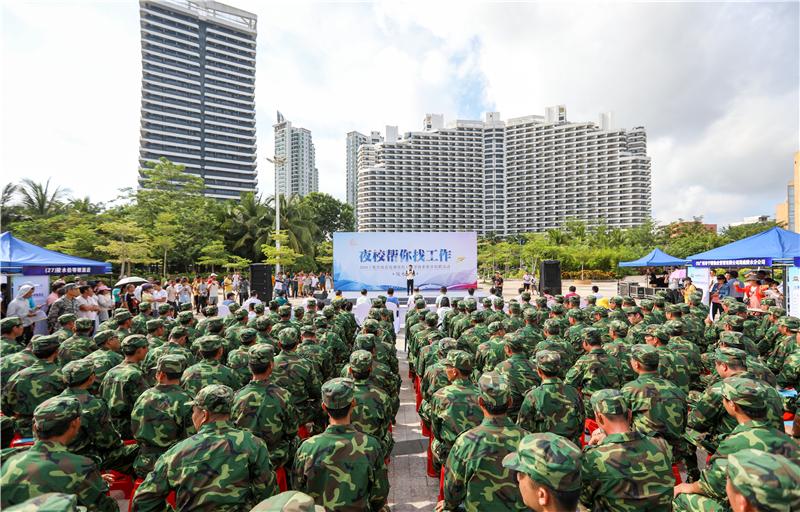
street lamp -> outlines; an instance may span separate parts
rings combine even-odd
[[[280,230],[280,193],[278,185],[277,174],[279,165],[283,165],[286,161],[286,157],[280,156],[275,156],[272,158],[266,157],[267,161],[273,164],[274,170],[276,175],[275,198],[275,211],[276,226],[275,228],[277,234]],[[277,276],[280,272],[280,264],[276,262],[275,269],[275,275]],[[280,250],[280,240],[276,237],[276,249]]]

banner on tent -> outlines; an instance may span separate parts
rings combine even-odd
[[[787,313],[788,315],[797,317],[800,313],[800,266],[795,266],[786,268],[786,288]]]
[[[60,265],[56,266],[24,266],[22,271],[23,275],[29,276],[52,275],[76,275],[103,274],[107,273],[107,268],[103,266],[75,265]]]
[[[703,260],[691,260],[691,265],[695,267],[765,267],[772,266],[772,258],[738,258],[736,259],[725,259]]]
[[[794,257],[793,260],[794,266],[799,267],[800,267],[800,257]]]

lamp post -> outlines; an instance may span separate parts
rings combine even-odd
[[[275,202],[275,211],[276,226],[275,228],[277,234],[280,230],[280,192],[278,186],[277,174],[279,165],[283,165],[286,161],[286,158],[281,156],[275,156],[272,158],[266,157],[267,161],[273,164],[274,170],[276,175]],[[278,262],[275,266],[275,272],[276,278],[280,271],[280,265]],[[276,238],[276,249],[280,250],[280,240]]]

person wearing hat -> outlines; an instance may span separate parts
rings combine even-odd
[[[527,392],[542,382],[538,374],[534,363],[528,359],[529,355],[527,351],[525,340],[514,332],[505,337],[504,355],[506,359],[494,366],[495,371],[504,377],[511,396],[511,402],[507,411],[508,417],[512,422],[516,422],[520,407]]]
[[[300,328],[301,339],[296,351],[298,355],[314,363],[320,376],[321,382],[324,382],[334,375],[333,371],[334,367],[333,362],[333,356],[329,350],[317,340],[316,333],[316,329],[313,324],[302,324]]]
[[[187,329],[179,325],[171,329],[168,340],[161,345],[154,348],[150,345],[146,356],[142,364],[142,368],[150,381],[153,381],[155,374],[157,362],[163,356],[169,354],[175,354],[179,355],[185,359],[185,368],[194,364],[197,362],[195,356],[188,347],[189,341]]]
[[[95,369],[95,384],[89,389],[93,394],[99,395],[100,385],[108,371],[123,362],[124,358],[121,353],[121,343],[117,332],[112,330],[107,330],[96,333],[93,339],[96,349],[85,357],[93,362]]]
[[[67,387],[59,396],[75,398],[80,403],[81,411],[81,426],[78,433],[67,447],[70,452],[92,458],[95,462],[101,460],[103,469],[111,468],[123,472],[128,471],[138,449],[134,446],[128,447],[124,446],[119,435],[113,428],[109,428],[110,420],[108,407],[105,401],[93,395],[90,391],[94,386],[96,376],[93,362],[88,359],[78,359],[66,364],[61,371],[65,383]]]
[[[247,328],[248,314],[246,310],[242,308],[240,308],[233,312],[225,319],[224,324],[225,325],[224,336],[232,350],[241,344],[241,340],[240,336],[243,329]]]
[[[747,355],[745,364],[750,377],[764,382],[774,388],[777,384],[777,378],[759,357],[746,352],[746,347],[743,334],[736,332],[723,332],[720,336],[718,348],[728,347],[735,348],[745,351]],[[714,352],[703,354],[704,361],[708,366],[713,367]],[[713,374],[706,377],[708,384],[713,383],[717,378],[718,374]]]
[[[517,448],[521,440],[528,432],[513,423],[507,414],[512,401],[511,392],[504,376],[498,372],[492,371],[483,374],[478,381],[479,394],[479,405],[484,418],[479,425],[466,431],[456,439],[442,472],[443,498],[437,505],[436,511],[465,509],[470,510],[522,510],[524,505],[512,472],[503,470],[503,459]]]
[[[475,358],[475,369],[480,373],[491,370],[499,363],[505,359],[505,338],[506,332],[502,321],[493,321],[488,326],[488,331],[490,335],[489,340],[479,345],[476,351]]]
[[[437,327],[438,317],[434,314],[429,314],[425,319],[428,329],[417,348],[418,352],[416,359],[415,373],[420,381],[424,375],[427,367],[435,362],[436,356],[436,348],[438,341],[444,338],[444,333]],[[384,353],[384,357],[380,359],[384,362],[392,365],[393,361],[388,359]],[[378,351],[381,351],[383,343],[378,343]]]
[[[648,324],[644,323],[644,317],[640,308],[635,305],[623,308],[623,310],[627,318],[627,322],[629,326],[626,341],[629,345],[644,344],[644,332]]]
[[[22,350],[0,357],[0,393],[11,376],[24,368],[30,367],[37,359],[33,354],[31,340]]]
[[[437,342],[435,352],[436,356],[432,364],[428,365],[425,373],[420,382],[420,394],[422,399],[418,409],[418,412],[423,422],[425,433],[429,432],[431,417],[430,403],[433,395],[440,389],[448,385],[449,382],[444,361],[449,351],[454,350],[467,350],[467,345],[463,340],[459,341],[450,337],[445,337]]]
[[[545,339],[539,342],[535,347],[533,351],[532,361],[535,361],[535,355],[542,351],[546,350],[558,352],[561,357],[561,368],[559,372],[559,377],[563,378],[567,371],[578,357],[572,345],[560,336],[561,326],[556,322],[545,320],[544,331]]]
[[[36,315],[38,308],[31,308],[31,298],[36,288],[30,284],[23,284],[18,288],[16,296],[8,304],[6,311],[6,317],[14,317],[19,319],[24,331],[26,331],[26,337],[30,337],[32,329],[28,329],[32,324],[33,317]]]
[[[479,398],[479,389],[470,379],[473,369],[473,358],[469,353],[459,350],[451,350],[447,355],[444,363],[450,384],[436,392],[431,399],[431,430],[433,437],[431,448],[433,456],[433,468],[438,475],[449,454],[450,449],[457,438],[460,434],[480,424],[483,416],[478,402]]]
[[[800,464],[782,456],[755,449],[746,449],[729,456],[726,472],[727,479],[726,492],[731,509],[735,512],[789,512],[793,510],[800,510]]]
[[[438,320],[438,316],[432,312],[424,309],[419,312],[407,331],[407,336],[408,340],[407,347],[409,368],[413,375],[418,379],[422,376],[417,373],[417,369],[419,352],[422,347],[427,336],[437,330]],[[369,334],[371,329],[377,327],[368,320],[365,320],[362,332]],[[424,300],[421,300],[416,303],[424,306]]]
[[[24,333],[23,321],[18,316],[7,316],[0,321],[0,330],[2,337],[0,340],[0,358],[25,349],[25,345],[21,338]]]
[[[37,439],[31,448],[4,460],[0,477],[3,492],[0,496],[0,505],[4,510],[10,507],[47,493],[63,493],[77,496],[78,505],[98,512],[117,512],[119,508],[115,500],[107,496],[108,487],[91,459],[69,452],[66,447],[79,434],[81,423],[81,405],[74,397],[57,396],[40,403],[33,412],[33,422]]]
[[[796,340],[800,326],[800,319],[792,316],[782,316],[777,323],[779,336],[774,348],[766,355],[765,362],[768,368],[776,375],[780,373],[786,358],[799,347]]]
[[[385,459],[390,456],[394,443],[390,427],[393,418],[392,403],[391,399],[386,391],[369,381],[372,368],[373,354],[364,350],[356,350],[349,357],[349,370],[350,376],[353,380],[353,389],[355,404],[351,413],[351,424],[358,430],[375,438],[382,444],[382,455]]]
[[[221,363],[226,356],[224,349],[224,340],[218,335],[210,334],[199,338],[194,342],[193,349],[197,350],[199,360],[184,371],[181,381],[181,385],[190,396],[195,396],[204,387],[213,384],[221,384],[238,390],[239,377],[228,367]]]
[[[327,316],[318,316],[313,323],[316,330],[316,336],[319,343],[328,350],[332,357],[333,375],[339,375],[344,365],[348,360],[350,349],[344,339],[340,334],[341,330],[335,325],[331,323]],[[328,310],[329,306],[324,309]],[[333,312],[331,307],[331,313]]]
[[[792,460],[797,460],[800,456],[800,445],[781,429],[774,429],[767,423],[767,408],[765,404],[765,396],[769,386],[749,378],[733,377],[724,380],[721,389],[725,411],[736,420],[737,425],[730,434],[722,440],[706,468],[702,471],[700,481],[680,484],[675,487],[674,511],[682,511],[705,510],[707,500],[712,500],[720,504],[725,504],[727,478],[726,471],[729,456],[746,449],[757,449],[775,455],[780,455]]]
[[[143,302],[139,304],[139,311],[137,315],[132,318],[131,325],[131,332],[135,334],[147,335],[147,329],[146,325],[148,321],[153,319],[152,304],[151,302]]]
[[[638,377],[621,388],[621,392],[627,402],[632,414],[633,430],[663,438],[669,443],[675,460],[680,460],[689,455],[696,458],[686,445],[683,436],[686,428],[687,406],[687,395],[674,384],[659,375],[658,370],[660,357],[657,349],[650,345],[632,345],[629,356],[629,364]]]
[[[165,332],[168,332],[162,319],[158,318],[156,319],[148,320],[146,326],[148,334],[147,335],[148,345],[150,349],[153,349],[161,346],[166,342],[163,338]]]
[[[786,315],[786,309],[776,306],[771,306],[768,310],[768,315],[765,315],[765,326],[760,330],[758,335],[759,341],[757,347],[760,356],[766,356],[774,347],[780,335],[778,331],[778,327],[777,323],[779,318]]]
[[[322,385],[322,408],[329,418],[329,424],[325,431],[306,440],[299,446],[294,463],[292,483],[294,488],[311,496],[317,505],[339,512],[362,512],[368,510],[381,510],[386,503],[389,490],[385,464],[382,454],[383,450],[378,440],[357,430],[351,423],[351,416],[355,405],[354,381],[348,378],[334,378]]]
[[[688,364],[689,372],[689,389],[697,391],[702,391],[705,387],[701,381],[701,373],[704,367],[702,359],[702,349],[696,344],[689,339],[683,336],[683,330],[684,324],[679,321],[668,321],[663,327],[669,337],[666,347],[674,353],[683,356]]]
[[[11,376],[2,391],[2,411],[4,415],[16,417],[16,428],[20,435],[25,438],[32,437],[32,427],[34,411],[44,401],[61,393],[65,387],[59,366],[56,362],[59,340],[56,335],[34,337],[31,342],[32,352],[37,360],[30,366],[20,370]]]
[[[355,350],[365,350],[373,355],[369,381],[373,384],[382,389],[392,397],[392,412],[391,417],[394,418],[399,410],[399,399],[401,380],[399,375],[391,370],[388,365],[380,361],[376,355],[378,342],[373,334],[359,334],[356,338],[353,348]],[[340,374],[341,377],[350,377],[350,366],[349,362],[343,368]]]
[[[238,335],[241,345],[228,354],[227,359],[226,366],[232,370],[238,376],[238,385],[233,389],[239,389],[244,386],[250,381],[251,375],[249,368],[249,350],[257,341],[257,333],[255,329],[244,327],[239,331]]]
[[[174,317],[175,315],[175,308],[171,304],[167,303],[163,303],[158,306],[158,318],[163,322],[164,326],[166,332],[169,332],[176,322]]]
[[[672,471],[672,455],[668,443],[663,439],[631,429],[631,412],[628,404],[621,392],[613,389],[603,389],[595,392],[591,398],[591,405],[599,428],[594,431],[582,458],[582,488],[580,503],[589,510],[618,511],[670,511],[674,478]]]
[[[600,332],[594,328],[585,328],[582,334],[582,347],[585,352],[568,371],[565,377],[565,382],[576,388],[581,390],[586,417],[592,419],[594,418],[594,411],[591,407],[590,398],[595,391],[608,388],[613,389],[619,388],[622,382],[621,363],[603,349],[601,343]]]
[[[466,321],[470,323],[463,329],[458,328],[454,329],[454,338],[463,341],[467,346],[467,351],[474,354],[477,350],[478,346],[488,341],[490,337],[488,330],[488,326],[482,323],[482,313],[479,311],[473,311],[466,315]],[[458,336],[455,335],[460,332]]]
[[[136,400],[148,387],[147,380],[141,365],[148,351],[147,337],[140,335],[129,335],[122,340],[121,349],[124,358],[123,362],[108,371],[104,377],[100,387],[100,394],[108,405],[111,417],[111,422],[125,441],[132,438],[130,419],[131,411]]]
[[[278,349],[277,347],[278,343],[276,338],[272,334],[273,321],[271,317],[267,315],[259,317],[255,320],[253,328],[257,331],[257,343],[262,344],[269,344],[275,349],[277,354]]]
[[[198,334],[195,326],[196,322],[194,315],[192,311],[180,311],[177,316],[178,325],[186,329],[188,337],[188,346],[198,337]]]
[[[129,335],[133,334],[131,329],[132,321],[132,317],[131,313],[124,309],[122,310],[117,310],[114,315],[114,320],[117,325],[115,329],[118,333],[121,339],[123,339]]]
[[[645,334],[645,343],[654,347],[658,350],[659,356],[659,374],[664,378],[672,382],[688,395],[691,388],[692,371],[689,363],[685,356],[673,350],[668,346],[669,339],[669,334],[666,328],[659,326],[652,325],[647,327]]]
[[[531,307],[523,309],[522,314],[523,326],[515,333],[524,339],[529,350],[532,353],[535,346],[544,339],[541,328],[536,325],[536,316],[534,308]]]
[[[60,342],[62,342],[74,335],[75,329],[75,323],[77,319],[76,314],[68,313],[58,317],[59,329],[52,333],[59,337]]]
[[[319,407],[321,376],[313,363],[296,352],[299,341],[299,331],[293,327],[282,329],[278,335],[278,343],[281,350],[280,354],[274,358],[274,368],[271,381],[275,384],[289,391],[294,405],[298,413],[299,422],[301,426],[319,419]]]
[[[566,315],[567,321],[569,326],[566,330],[564,336],[565,340],[569,342],[576,350],[580,348],[581,344],[581,332],[587,325],[585,322],[585,314],[581,309],[577,308],[567,310]]]
[[[276,338],[282,329],[286,328],[297,328],[297,324],[291,319],[292,312],[290,304],[284,304],[278,308],[277,312],[279,320],[273,325],[271,333]]]
[[[133,510],[163,510],[168,496],[174,490],[176,503],[184,510],[246,510],[261,501],[278,493],[274,471],[269,459],[268,449],[264,442],[249,431],[236,428],[232,425],[230,418],[234,395],[233,390],[226,385],[214,384],[203,387],[189,404],[192,408],[191,421],[197,433],[183,440],[179,441],[158,458],[153,469],[138,489],[133,498]]]
[[[475,325],[475,322],[482,323],[482,316],[477,310],[477,302],[473,299],[466,299],[462,301],[464,308],[464,315],[459,319],[454,321],[451,334],[452,338],[459,339],[464,332]]]
[[[248,348],[248,367],[251,373],[251,380],[235,394],[232,409],[231,420],[237,428],[248,430],[261,439],[267,445],[272,466],[280,471],[291,471],[291,463],[298,444],[297,434],[299,425],[299,416],[293,404],[291,393],[270,380],[274,366],[274,348],[269,344],[254,344]]]
[[[94,321],[88,318],[80,318],[75,321],[75,334],[63,342],[59,348],[58,355],[58,361],[62,366],[69,362],[85,357],[96,349],[96,345],[90,336],[94,325]]]
[[[610,322],[608,311],[605,307],[595,307],[592,313],[592,317],[594,321],[591,326],[597,329],[602,333],[606,332],[608,329],[608,325]],[[623,322],[627,324],[627,319]]]
[[[50,306],[47,317],[48,325],[51,332],[57,331],[59,324],[59,317],[66,314],[70,314],[75,315],[76,319],[79,311],[76,299],[80,294],[78,286],[74,283],[69,283],[62,287],[64,294]]]
[[[564,437],[579,445],[584,432],[585,411],[582,397],[578,389],[566,383],[560,378],[563,368],[561,354],[555,351],[543,350],[536,353],[535,358],[537,373],[541,380],[541,385],[532,388],[524,397],[517,420],[518,425],[531,432],[551,432]]]
[[[191,399],[190,395],[183,390],[180,385],[182,375],[187,366],[187,361],[183,355],[176,353],[168,353],[161,356],[156,360],[154,370],[154,385],[142,393],[135,402],[131,414],[131,425],[133,437],[137,442],[140,449],[133,466],[135,472],[138,478],[144,478],[153,469],[157,459],[172,446],[185,438],[194,431],[191,420],[192,411],[188,403]]]
[[[618,320],[611,320],[608,325],[608,331],[607,335],[609,342],[603,341],[602,345],[604,349],[621,363],[621,373],[623,382],[629,382],[638,377],[629,364],[625,364],[630,358],[629,354],[631,346],[627,343],[625,338],[627,337],[629,324]]]
[[[323,506],[315,505],[314,499],[310,496],[304,493],[297,491],[286,491],[261,502],[251,509],[250,512],[326,512]]]
[[[527,434],[520,442],[516,451],[505,456],[502,462],[503,467],[515,472],[519,491],[526,506],[531,510],[542,512],[572,512],[577,510],[581,488],[581,451],[577,446],[560,436],[550,433]]]

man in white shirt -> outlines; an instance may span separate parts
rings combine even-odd
[[[362,289],[358,298],[356,302],[356,306],[357,306],[363,303],[368,303],[371,301],[370,300],[367,296],[367,291],[366,289]]]
[[[446,297],[447,297],[447,288],[443,286],[440,289],[440,294],[436,297],[435,302],[436,307],[439,308],[441,304],[441,300]]]
[[[178,306],[177,305],[177,299],[178,289],[174,279],[169,281],[169,282],[165,290],[166,294],[166,301],[174,307]]]
[[[413,308],[415,301],[414,296],[420,293],[420,292],[419,288],[413,288],[413,293],[408,295],[407,302],[407,307],[409,311]]]
[[[250,297],[242,303],[242,309],[249,310],[250,304],[262,304],[262,301],[258,297],[258,291],[253,289],[250,293]]]
[[[167,291],[162,288],[160,281],[154,281],[153,285],[153,289],[151,293],[156,310],[158,306],[162,304],[167,302]]]
[[[95,321],[100,310],[99,304],[94,294],[92,287],[87,285],[79,286],[80,295],[74,300],[78,306],[78,310],[77,314],[78,318],[87,318]]]
[[[217,276],[214,272],[209,276],[208,287],[208,305],[217,305],[219,296],[219,283],[217,280]],[[219,315],[222,316],[221,312]]]

